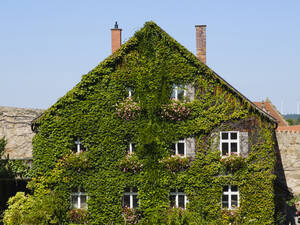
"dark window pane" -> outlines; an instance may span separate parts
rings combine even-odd
[[[222,208],[228,208],[229,207],[228,202],[228,195],[223,195],[222,198]]]
[[[230,136],[232,140],[237,140],[237,133],[235,132],[233,133],[231,133]]]
[[[237,207],[238,205],[238,196],[236,195],[232,195],[231,198],[231,206],[233,207]]]
[[[176,94],[176,85],[173,84],[172,88],[172,92],[171,97],[172,98],[174,99]]]
[[[185,143],[178,143],[178,154],[183,155],[184,155],[184,151]]]
[[[222,143],[222,155],[224,155],[228,154],[228,143]]]
[[[135,149],[135,144],[133,143],[131,144],[132,148],[132,152],[135,152],[136,148]]]
[[[73,196],[75,195],[71,196],[72,208],[79,208],[78,203],[78,196]]]
[[[183,208],[185,208],[185,196],[183,195],[178,195],[178,207]]]
[[[233,185],[232,187],[231,185],[231,191],[233,192],[237,192],[238,190],[238,186],[237,185]]]
[[[229,187],[227,185],[223,187],[223,192],[227,192]]]
[[[123,207],[126,207],[124,206],[129,207],[130,207],[130,196],[128,195],[124,195],[123,198]]]
[[[132,192],[138,192],[138,191],[137,187],[133,187],[132,190]]]
[[[178,192],[184,192],[184,189],[178,189]]]
[[[237,143],[231,143],[231,153],[237,153]]]
[[[130,192],[130,188],[125,188],[124,192]]]
[[[222,133],[221,138],[223,140],[228,140],[228,133]]]
[[[133,195],[133,208],[137,208],[138,206],[138,202],[137,195]]]
[[[175,207],[176,205],[176,196],[174,195],[170,195],[170,205],[171,207]]]
[[[177,92],[177,99],[179,100],[183,100],[184,96],[184,90],[182,89],[178,89]]]
[[[80,198],[81,204],[80,208],[88,209],[87,208],[87,196],[85,195],[81,195]]]

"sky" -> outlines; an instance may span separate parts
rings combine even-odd
[[[123,43],[127,40],[148,21],[152,20],[191,52],[195,54],[195,24],[207,24],[207,65],[249,99],[253,101],[261,101],[269,98],[281,113],[300,113],[300,0],[253,0],[249,1],[231,0],[187,0],[183,1],[169,0],[152,1],[132,0],[123,1],[119,0],[104,1],[96,0],[25,0],[0,0],[0,105],[27,108],[48,108],[80,81],[82,75],[86,74],[107,57],[111,54],[111,36],[110,31],[116,20],[123,31],[122,35]]]

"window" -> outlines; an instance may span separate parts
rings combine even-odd
[[[172,148],[172,153],[173,155],[177,155],[177,154],[182,156],[186,156],[186,140],[184,139],[180,139],[178,142],[174,143],[172,143],[171,150]]]
[[[127,90],[128,90],[128,96],[129,98],[133,96],[133,89],[129,87]]]
[[[173,207],[184,208],[186,207],[186,203],[188,202],[185,194],[183,190],[172,189],[170,195],[170,206]]]
[[[77,153],[87,150],[83,147],[82,143],[78,137],[74,143],[75,143],[75,152],[77,152]]]
[[[138,206],[137,192],[137,188],[125,188],[125,191],[123,195],[122,203],[122,207],[135,208],[139,207]]]
[[[136,148],[135,149],[135,144],[133,143],[129,143],[129,146],[128,153],[132,153],[135,152]]]
[[[186,91],[184,89],[183,85],[173,85],[173,89],[172,91],[171,98],[177,100],[183,100],[183,99],[186,95]]]
[[[221,132],[220,135],[220,141],[221,155],[224,156],[229,156],[233,154],[239,154],[239,132],[237,131],[229,131],[227,132]]]
[[[223,187],[222,204],[222,208],[234,209],[235,208],[239,206],[239,197],[238,186],[234,185],[227,185]]]
[[[87,198],[87,193],[86,193],[83,191],[79,189],[77,190],[79,191],[71,193],[71,207],[74,208],[78,208],[87,209],[87,202],[88,196]]]

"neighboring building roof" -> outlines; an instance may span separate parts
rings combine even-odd
[[[300,125],[294,125],[290,126],[281,126],[277,128],[277,131],[287,131],[296,132],[300,132]]]
[[[253,102],[255,105],[264,111],[269,114],[273,117],[278,121],[278,127],[283,126],[288,126],[288,124],[287,122],[281,114],[276,108],[270,101],[271,100],[266,100],[268,101],[257,102]]]
[[[45,110],[39,109],[21,108],[0,106],[0,138],[5,137],[7,144],[5,150],[5,156],[9,156],[10,159],[27,159],[32,158],[32,137],[34,136],[34,132],[31,129],[31,121],[38,116]]]
[[[115,52],[107,58],[87,74],[83,76],[80,82],[64,96],[58,100],[55,104],[45,111],[45,114],[50,114],[60,108],[66,102],[70,103],[76,101],[76,95],[84,96],[86,93],[86,87],[95,84],[100,77],[104,77],[108,72],[113,70],[113,66],[119,62],[121,62],[123,57],[127,54],[135,49],[138,44],[140,39],[148,32],[148,36],[151,32],[161,36],[170,47],[172,52],[175,49],[181,53],[181,56],[188,60],[204,74],[207,76],[211,76],[212,78],[217,80],[247,104],[253,109],[259,113],[265,118],[271,122],[277,125],[277,121],[274,117],[258,107],[228,83],[216,73],[210,69],[207,65],[203,64],[198,58],[179,43],[157,25],[153,22],[146,22],[143,28],[138,31],[125,43]],[[42,115],[32,121],[32,129],[36,131],[41,121],[43,120],[44,116]]]

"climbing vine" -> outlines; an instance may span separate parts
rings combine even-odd
[[[187,221],[191,224],[275,224],[274,179],[274,167],[275,159],[273,134],[275,123],[256,109],[243,97],[229,86],[211,70],[157,26],[154,22],[149,22],[115,53],[82,78],[81,82],[44,113],[33,125],[37,133],[33,140],[34,152],[34,161],[32,171],[33,180],[31,186],[35,195],[43,195],[45,189],[57,193],[67,199],[74,188],[82,187],[88,194],[88,212],[77,216],[91,224],[124,224],[124,220],[142,224],[175,224],[171,221]],[[247,131],[249,135],[249,155],[244,158],[232,157],[225,162],[221,158],[219,149],[215,146],[214,133],[232,130]],[[171,157],[170,145],[180,139],[190,137],[196,139],[196,156],[190,160],[178,157]],[[240,194],[240,206],[235,212],[221,210],[221,198],[224,185],[238,185]],[[139,210],[122,209],[121,198],[126,187],[138,187]],[[183,189],[189,201],[186,211],[171,209],[169,197],[171,189]],[[194,96],[188,96],[180,102],[170,100],[173,84],[194,87]],[[68,218],[75,213],[66,204],[60,211],[61,224],[67,223]],[[80,138],[87,151],[76,155],[70,152],[74,147],[75,138]],[[128,155],[129,143],[135,143],[135,154]],[[128,98],[128,88],[133,89],[133,96]]]

